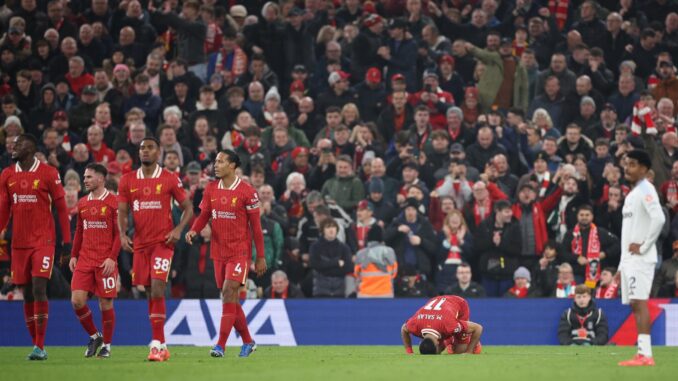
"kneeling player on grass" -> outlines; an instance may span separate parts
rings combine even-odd
[[[72,304],[77,317],[90,338],[84,357],[91,357],[98,353],[99,358],[110,358],[110,348],[115,322],[115,313],[113,309],[113,300],[117,295],[116,285],[118,276],[117,259],[121,246],[118,234],[117,221],[117,198],[104,187],[107,171],[102,164],[90,163],[86,168],[84,175],[85,188],[89,191],[89,195],[80,199],[77,205],[77,225],[69,266],[73,274],[72,283]],[[103,335],[97,330],[87,303],[89,292],[97,296],[102,314],[102,323]]]
[[[187,244],[191,244],[194,237],[211,221],[212,234],[211,247],[211,254],[214,261],[215,279],[222,292],[222,313],[218,342],[209,353],[213,357],[223,357],[226,341],[234,326],[244,340],[239,357],[247,357],[256,349],[256,345],[249,332],[246,317],[238,300],[239,288],[246,283],[251,263],[253,240],[256,250],[255,272],[261,277],[266,271],[263,234],[260,219],[260,203],[257,192],[248,184],[237,176],[235,171],[240,165],[240,159],[233,150],[223,150],[217,156],[214,163],[214,170],[217,180],[206,186],[200,206],[201,212],[186,235]]]
[[[446,347],[449,354],[479,354],[481,350],[480,339],[483,329],[481,325],[468,320],[470,315],[468,304],[462,297],[446,295],[432,298],[409,319],[401,328],[401,334],[406,353],[413,354],[410,334],[423,339],[419,347],[421,355],[440,354]]]

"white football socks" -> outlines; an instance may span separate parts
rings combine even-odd
[[[638,345],[638,353],[646,357],[652,357],[651,336],[648,334],[639,334],[637,339]]]

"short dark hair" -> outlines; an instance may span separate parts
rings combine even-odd
[[[236,167],[237,168],[241,166],[241,162],[240,158],[235,151],[229,149],[225,149],[220,151],[222,153],[227,156],[229,162],[234,163]]]
[[[577,212],[578,213],[582,211],[589,211],[589,212],[593,213],[593,207],[589,204],[583,204],[578,207]]]
[[[652,168],[652,163],[651,159],[649,155],[646,151],[637,149],[635,149],[627,154],[627,158],[636,160],[641,165],[645,166],[648,170]]]
[[[325,113],[326,114],[333,113],[337,113],[341,114],[341,110],[339,107],[335,106],[330,106],[326,108]]]
[[[199,92],[200,93],[215,93],[214,89],[209,85],[204,85],[200,87]]]
[[[606,267],[602,269],[601,273],[606,271],[611,273],[614,277],[615,274],[616,276],[617,268],[613,267]]]
[[[420,105],[415,108],[415,113],[419,112],[423,112],[430,113],[430,111],[427,106],[423,105]]]
[[[610,141],[609,143],[609,139],[605,138],[597,138],[594,145],[595,147],[602,146],[609,147]]]
[[[383,229],[379,225],[375,223],[369,229],[367,235],[367,242],[382,242],[383,240]]]
[[[108,172],[105,166],[101,164],[97,163],[90,163],[85,167],[86,171],[88,169],[93,171],[96,173],[100,174],[104,177],[106,177],[108,173]]]
[[[34,147],[32,148],[37,149],[38,145],[38,141],[36,137],[32,134],[28,133],[24,133],[20,135],[19,134],[19,138],[26,140],[32,143]]]
[[[421,341],[421,342],[419,346],[419,350],[421,355],[433,355],[438,354],[438,353],[435,342],[430,338],[426,338]]]
[[[507,209],[511,208],[511,205],[509,201],[505,200],[499,200],[494,203],[494,211],[497,212]]]
[[[324,232],[325,229],[333,227],[339,230],[339,226],[337,222],[330,216],[331,217],[327,218],[321,222],[320,227],[319,227],[321,232]]]
[[[575,287],[575,293],[576,295],[587,294],[591,295],[592,294],[592,290],[587,285],[583,284],[580,284]]]
[[[141,142],[146,141],[153,141],[159,148],[160,146],[160,144],[158,139],[152,136],[145,136],[141,141]]]

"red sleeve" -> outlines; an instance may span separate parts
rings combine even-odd
[[[71,242],[71,238],[70,225],[69,215],[64,197],[55,200],[55,202],[59,223],[61,228],[63,244],[67,244]]]
[[[180,179],[176,175],[172,175],[171,174],[172,178],[168,180],[170,184],[170,190],[173,197],[180,205],[186,198],[186,193],[184,189],[183,190],[183,185]]]
[[[211,187],[206,187],[199,207],[201,211],[198,217],[194,221],[190,229],[191,230],[200,233],[204,229],[210,218],[211,203],[210,199],[211,195]]]
[[[11,206],[7,191],[7,172],[3,170],[3,172],[0,176],[0,231],[5,230],[9,222],[10,212],[10,208]]]
[[[545,214],[549,214],[559,203],[562,193],[562,188],[557,186],[556,190],[546,197],[544,199],[542,202],[542,207]]]
[[[490,195],[491,200],[495,201],[498,200],[508,200],[508,196],[503,192],[492,182],[488,182],[486,187]]]
[[[130,199],[129,194],[129,187],[128,176],[122,176],[122,177],[119,184],[118,191],[118,202],[128,204]]]
[[[78,258],[79,254],[82,244],[82,222],[79,211],[76,217],[77,219],[76,230],[73,242],[71,253],[71,258]]]
[[[111,251],[109,258],[113,260],[117,260],[121,249],[121,243],[119,238],[118,217],[118,210],[117,205],[114,198],[114,200],[108,204],[113,212],[112,214],[111,223],[113,230],[113,239]]]
[[[256,250],[257,258],[265,258],[263,231],[261,226],[260,203],[257,192],[253,190],[251,195],[246,202],[247,213],[250,226],[252,232]]]

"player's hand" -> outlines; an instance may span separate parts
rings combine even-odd
[[[165,236],[166,241],[165,242],[166,245],[170,245],[176,243],[180,238],[180,232],[176,227]]]
[[[618,285],[619,284],[621,283],[621,271],[617,271],[613,278],[613,283]]]
[[[192,230],[191,230],[186,233],[185,238],[186,242],[190,245],[194,244],[193,243],[193,239],[197,234],[198,233]]]
[[[77,264],[78,259],[75,257],[71,257],[69,261],[69,268],[72,273],[74,272]]]
[[[102,273],[103,276],[108,276],[112,274],[115,269],[116,263],[115,261],[110,258],[107,258],[99,267],[103,268]]]
[[[641,255],[640,248],[642,244],[635,243],[633,243],[629,245],[629,252],[632,254]]]
[[[255,271],[258,277],[259,277],[263,276],[266,272],[267,271],[267,267],[265,258],[261,257],[263,258],[257,258],[255,262]]]
[[[120,238],[121,240],[121,245],[122,249],[130,253],[134,252],[133,251],[133,242],[130,238],[130,237],[123,233],[122,233]]]

